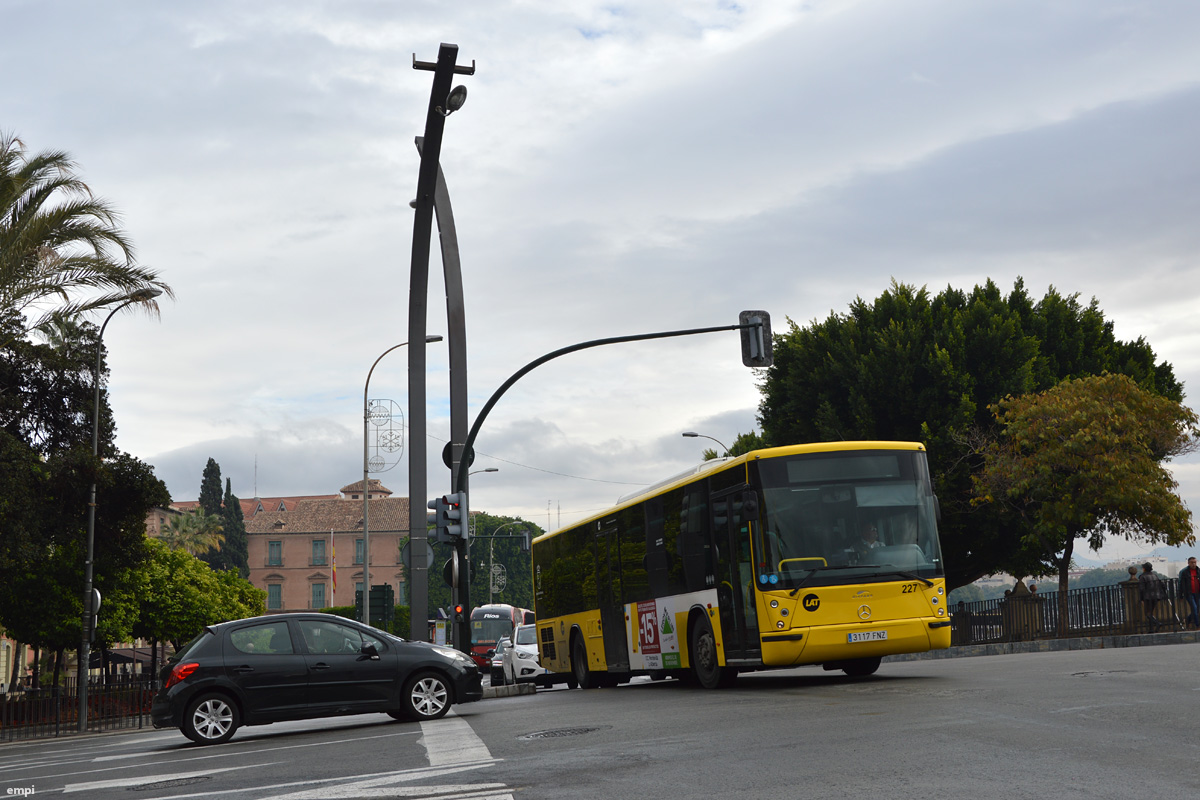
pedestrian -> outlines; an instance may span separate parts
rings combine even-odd
[[[1197,559],[1193,556],[1188,559],[1187,565],[1178,575],[1178,589],[1180,593],[1187,601],[1190,610],[1186,620],[1186,624],[1200,629],[1200,570],[1197,566]]]
[[[1165,599],[1164,585],[1158,575],[1154,573],[1151,562],[1147,562],[1142,565],[1143,572],[1138,577],[1138,585],[1139,593],[1151,632],[1155,632],[1160,624],[1154,614],[1158,602]]]

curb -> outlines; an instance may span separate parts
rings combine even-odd
[[[532,683],[520,683],[515,685],[493,686],[485,686],[483,689],[483,700],[505,697],[524,695],[531,695],[536,693],[536,686]]]
[[[941,650],[888,656],[884,657],[884,662],[893,662],[1001,655],[1020,653],[1053,652],[1076,650],[1088,650],[1200,643],[1200,631],[1182,631],[1169,633],[1135,634],[1071,638],[956,646]]]

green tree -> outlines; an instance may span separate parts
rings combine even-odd
[[[243,514],[239,498],[232,493],[230,478],[226,478],[222,512],[224,540],[219,550],[220,558],[219,569],[234,570],[241,578],[249,578],[248,552],[248,543]]]
[[[230,571],[215,572],[201,560],[183,550],[171,549],[163,542],[150,542],[148,558],[141,575],[137,620],[133,630],[138,637],[157,642],[170,641],[178,647],[197,633],[205,626],[224,621],[265,614],[265,593]]]
[[[1065,634],[1068,575],[1076,540],[1083,539],[1092,550],[1099,550],[1109,535],[1152,544],[1195,544],[1190,512],[1175,492],[1177,484],[1162,462],[1196,450],[1200,435],[1196,414],[1178,402],[1142,389],[1128,376],[1108,374],[1065,381],[1045,392],[1006,398],[993,407],[1001,433],[984,451],[985,468],[975,476],[977,504],[996,507],[1019,524],[1020,547],[1011,558],[1021,574],[1044,575],[1058,572],[1061,634]]]
[[[1048,389],[1061,379],[1097,374],[1104,369],[1129,375],[1143,388],[1179,402],[1183,392],[1169,364],[1159,363],[1146,341],[1119,342],[1094,300],[1087,306],[1052,289],[1036,303],[1019,280],[1006,297],[991,280],[968,293],[949,287],[937,295],[896,282],[872,303],[857,298],[846,314],[836,314],[802,328],[789,320],[789,330],[776,338],[774,365],[768,369],[759,411],[763,438],[769,446],[840,440],[907,440],[925,442],[942,513],[939,525],[950,589],[996,572],[1018,545],[998,510],[973,503],[972,475],[984,466],[976,441],[994,430],[996,423],[987,407],[1004,397]]]
[[[19,321],[17,330],[0,331],[0,347],[58,317],[70,319],[89,311],[110,307],[142,289],[157,288],[170,296],[172,292],[155,271],[135,264],[132,243],[118,226],[118,214],[107,202],[95,197],[76,173],[76,165],[64,151],[46,151],[28,155],[22,142],[11,133],[0,133],[0,316],[11,322]],[[24,321],[27,313],[34,312],[32,324]]]
[[[222,517],[205,513],[202,507],[172,516],[159,534],[160,540],[170,548],[182,550],[193,556],[202,556],[218,550],[225,538],[222,529]]]
[[[210,456],[203,471],[199,497],[199,506],[206,515],[220,516],[222,512],[223,500],[221,481],[221,471],[218,463]]]

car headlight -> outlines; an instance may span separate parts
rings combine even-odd
[[[432,648],[438,653],[459,663],[474,664],[473,659],[459,651],[451,648],[435,646]]]
[[[518,657],[522,659],[535,659],[537,654],[533,653],[519,652]]]

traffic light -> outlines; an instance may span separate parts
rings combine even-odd
[[[426,507],[434,511],[430,520],[435,527],[434,536],[435,541],[442,543],[446,543],[450,541],[448,537],[447,530],[449,523],[449,519],[447,513],[447,505],[445,497],[439,497],[428,502]]]
[[[435,540],[444,543],[453,543],[459,539],[465,539],[469,536],[467,527],[464,523],[464,509],[467,499],[466,493],[460,492],[442,496],[428,502],[427,507],[433,510],[432,521],[435,527]]]
[[[456,604],[453,609],[453,620],[457,623],[461,623],[465,621],[465,610],[463,604]]]
[[[742,311],[739,316],[739,325],[746,326],[741,329],[741,350],[744,366],[758,368],[770,367],[773,363],[773,344],[769,312],[760,310]]]
[[[463,518],[463,509],[466,504],[466,494],[461,492],[445,495],[442,499],[444,505],[446,521],[446,536],[448,541],[453,541],[460,538],[466,539],[468,535]]]

